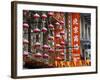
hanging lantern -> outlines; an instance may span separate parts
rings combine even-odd
[[[24,51],[23,55],[26,56],[28,56],[29,52],[25,51]]]
[[[64,53],[62,52],[59,54],[62,56],[64,56]]]
[[[60,26],[60,23],[58,22],[54,23],[57,25],[55,26]]]
[[[57,57],[56,58],[57,61],[61,61],[63,59],[61,58],[59,56]]]
[[[60,31],[60,35],[64,35],[65,34],[63,30],[61,33]]]
[[[64,21],[60,21],[60,24],[63,25],[64,25]]]
[[[60,45],[65,45],[65,42],[63,41],[61,41]]]
[[[53,16],[55,14],[53,12],[49,12],[48,14],[49,16]]]
[[[56,44],[56,47],[59,48],[62,46],[60,44]]]
[[[40,31],[40,29],[38,28],[36,28],[32,31],[35,33],[41,32]]]
[[[54,28],[54,27],[51,23],[50,25],[49,23],[48,28]]]
[[[48,57],[49,59],[49,55],[45,53],[43,56],[43,58],[47,59]]]
[[[38,42],[36,42],[35,47],[40,47],[42,45]]]
[[[47,32],[47,28],[43,27],[41,31],[43,32]]]
[[[42,54],[40,53],[36,53],[34,56],[38,58],[42,57]]]
[[[53,53],[54,51],[54,49],[50,48],[48,51],[48,52]]]
[[[54,40],[54,37],[53,36],[48,36],[48,40],[52,40],[50,41]]]
[[[36,15],[35,13],[33,17],[36,19],[37,19],[41,16],[40,15],[36,13]]]
[[[23,44],[28,44],[30,42],[26,39],[24,39],[23,42]]]
[[[50,47],[49,46],[45,44],[46,45],[43,45],[44,50],[45,49],[49,49]]]
[[[58,33],[55,37],[56,38],[60,38],[61,37]]]
[[[41,18],[42,16],[42,19],[46,19],[47,17],[47,15],[46,14],[42,14]]]
[[[28,23],[24,23],[23,26],[25,28],[29,28],[29,27]]]

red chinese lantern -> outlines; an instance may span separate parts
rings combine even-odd
[[[59,48],[62,46],[60,44],[56,44],[56,47]]]
[[[65,42],[63,41],[61,41],[60,45],[65,45]]]
[[[49,46],[45,44],[46,45],[43,45],[44,50],[45,49],[49,49],[50,47]]]
[[[30,42],[26,39],[24,39],[23,42],[23,44],[28,44]]]
[[[60,38],[61,37],[58,33],[55,37],[56,38]]]
[[[57,25],[55,26],[60,26],[60,23],[58,22],[54,23]]]
[[[36,13],[36,15],[35,13],[33,17],[36,19],[37,19],[41,16],[40,15]]]
[[[60,31],[60,35],[64,35],[65,34],[63,30],[61,33]]]
[[[54,51],[54,49],[50,48],[48,51],[48,52],[53,53]]]
[[[46,19],[47,17],[47,15],[46,14],[42,14],[41,18],[42,16],[42,19]]]
[[[40,47],[41,44],[38,42],[36,42],[35,47]]]
[[[47,59],[48,57],[49,59],[49,55],[45,53],[43,56],[43,58]]]
[[[43,27],[41,31],[43,32],[47,32],[47,28]]]
[[[34,56],[38,58],[42,57],[42,54],[40,53],[36,53]]]
[[[60,24],[63,25],[64,25],[64,21],[60,21]]]
[[[50,25],[49,23],[48,28],[54,28],[54,27],[51,23]]]
[[[26,56],[28,56],[29,52],[25,51],[24,51],[23,55]]]
[[[26,23],[24,23],[23,26],[25,28],[29,28],[29,25]]]
[[[57,61],[61,61],[63,59],[61,58],[59,56],[57,57],[56,58]]]
[[[64,56],[64,53],[62,52],[59,54],[62,56]]]
[[[54,40],[54,37],[52,36],[48,36],[48,40]]]
[[[49,16],[53,16],[55,14],[53,12],[49,12],[48,14]]]
[[[40,31],[40,29],[36,28],[32,31],[35,33],[41,32]]]

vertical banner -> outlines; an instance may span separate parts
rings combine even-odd
[[[73,61],[79,61],[80,59],[80,13],[72,13],[72,47],[75,47],[73,48],[72,49],[72,57]]]

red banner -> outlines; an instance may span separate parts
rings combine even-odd
[[[80,13],[72,13],[72,47],[75,47],[73,48],[72,49],[72,58],[75,62],[76,61],[80,60]]]

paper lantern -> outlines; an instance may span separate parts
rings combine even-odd
[[[41,32],[40,31],[40,29],[36,28],[32,31],[35,33]]]
[[[64,53],[62,52],[59,54],[62,56],[64,56]]]
[[[60,23],[58,22],[54,23],[57,25],[55,26],[60,26]]]
[[[47,28],[43,27],[41,31],[43,32],[47,32]]]
[[[65,45],[65,42],[63,41],[61,41],[60,45]]]
[[[54,51],[54,49],[50,48],[48,51],[48,52],[53,53]]]
[[[40,47],[41,44],[38,42],[36,42],[35,45],[35,47]]]
[[[64,21],[60,21],[60,24],[63,25],[64,25]]]
[[[62,46],[60,44],[56,44],[56,47],[59,48]]]
[[[50,47],[49,46],[45,44],[46,45],[43,45],[44,50],[45,49],[49,49]]]
[[[41,16],[40,15],[36,13],[36,15],[35,13],[33,17],[36,19],[37,19]]]
[[[48,40],[54,40],[54,37],[52,36],[48,36]]]
[[[49,12],[48,14],[49,16],[53,16],[55,14],[53,12]]]
[[[41,18],[42,16],[42,19],[46,19],[47,17],[47,15],[46,14],[42,14]]]
[[[29,28],[29,25],[26,23],[24,23],[23,26],[25,28]]]
[[[57,57],[56,58],[57,61],[61,61],[63,59],[61,58],[59,56]]]
[[[43,56],[43,58],[47,59],[48,57],[49,59],[49,55],[45,53]]]
[[[23,55],[26,56],[28,56],[29,52],[25,51],[24,51]]]
[[[38,58],[42,57],[42,54],[40,53],[36,53],[34,56]]]
[[[50,25],[49,23],[48,28],[54,28],[54,27],[51,23]]]
[[[61,37],[58,33],[55,37],[56,38],[60,38]]]
[[[60,35],[64,35],[65,34],[63,30],[61,33],[60,31]]]
[[[23,44],[28,44],[30,42],[26,39],[24,39],[23,42]]]

